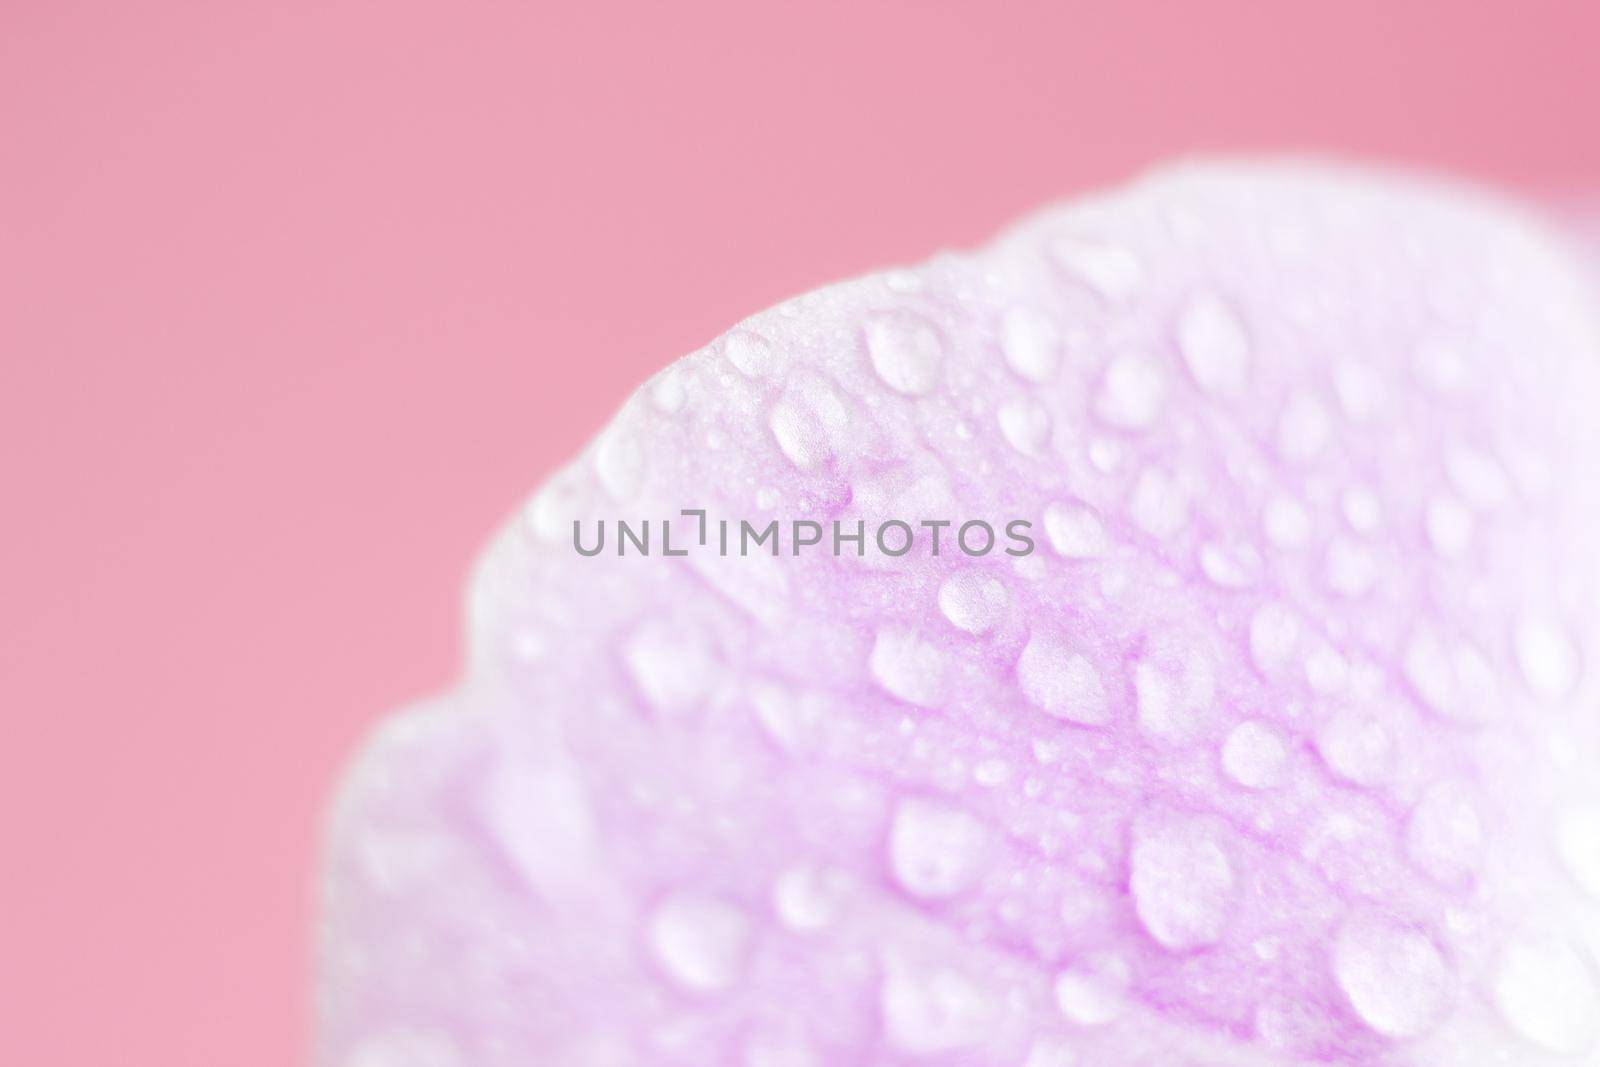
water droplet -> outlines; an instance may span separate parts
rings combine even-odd
[[[1289,496],[1278,494],[1268,500],[1263,511],[1263,529],[1269,541],[1279,548],[1295,548],[1304,546],[1311,537],[1311,518],[1304,506]]]
[[[1382,524],[1383,512],[1382,505],[1378,497],[1368,486],[1355,486],[1346,490],[1341,496],[1341,508],[1345,518],[1352,530],[1359,534],[1368,535],[1375,533]]]
[[[644,454],[636,436],[620,425],[614,425],[602,435],[596,454],[596,469],[601,483],[614,500],[626,502],[632,499],[638,491],[643,480],[645,467]]]
[[[1202,571],[1213,584],[1225,589],[1240,589],[1247,588],[1254,584],[1260,572],[1262,562],[1259,552],[1251,544],[1223,544],[1216,542],[1208,542],[1200,548],[1199,561]]]
[[[1442,1015],[1452,995],[1453,975],[1435,943],[1425,934],[1378,912],[1359,911],[1346,919],[1336,934],[1332,950],[1332,963],[1335,979],[1358,1017],[1372,1030],[1389,1038],[1402,1039],[1419,1036],[1429,1030]]]
[[[795,1027],[783,1033],[757,1035],[747,1043],[744,1052],[743,1067],[823,1067],[822,1061],[811,1047],[804,1036]]]
[[[1378,561],[1365,546],[1344,538],[1337,538],[1329,545],[1326,560],[1326,577],[1329,588],[1336,593],[1347,598],[1357,598],[1369,592],[1377,581]]]
[[[1393,757],[1393,741],[1383,723],[1374,715],[1362,709],[1346,708],[1336,713],[1317,733],[1316,744],[1324,762],[1335,776],[1358,785],[1370,786],[1385,780],[1390,773]]]
[[[1459,445],[1452,448],[1446,458],[1446,473],[1452,485],[1470,505],[1481,510],[1489,510],[1504,504],[1511,495],[1510,482],[1504,470],[1493,457],[1475,448]]]
[[[1061,358],[1059,333],[1052,319],[1040,311],[1025,307],[1012,307],[1003,316],[1001,342],[1005,360],[1014,372],[1026,380],[1039,384],[1048,383],[1054,376]]]
[[[1031,1043],[1023,1067],[1077,1067],[1078,1061],[1071,1043],[1061,1038],[1038,1038]]]
[[[942,583],[938,595],[938,601],[941,612],[952,625],[969,634],[980,635],[990,632],[1004,617],[1010,600],[1005,584],[983,570],[968,568],[952,574]]]
[[[1157,942],[1171,951],[1187,951],[1219,942],[1234,902],[1235,878],[1231,862],[1210,828],[1199,821],[1179,820],[1135,826],[1130,855],[1130,887],[1139,921]]]
[[[1201,389],[1214,396],[1229,397],[1237,395],[1246,385],[1250,353],[1250,342],[1242,322],[1232,306],[1215,293],[1201,292],[1190,299],[1180,317],[1178,329],[1178,343],[1188,369]]]
[[[1011,777],[1011,768],[1004,760],[993,758],[980,761],[973,769],[973,779],[977,784],[986,788],[992,788],[1002,784]]]
[[[1459,350],[1452,345],[1438,339],[1430,339],[1419,346],[1415,354],[1415,368],[1421,383],[1437,392],[1450,392],[1460,387],[1465,381],[1467,369],[1466,361]]]
[[[716,661],[700,632],[663,621],[651,621],[641,625],[628,640],[624,650],[625,664],[630,676],[649,704],[658,711],[670,714],[687,711],[697,706],[710,690],[716,676]]]
[[[873,678],[881,688],[893,696],[920,707],[937,707],[944,695],[944,666],[940,650],[914,632],[888,626],[878,632],[869,659],[869,669]]]
[[[1591,896],[1600,899],[1600,807],[1586,807],[1567,811],[1557,820],[1556,833],[1557,850],[1570,875]]]
[[[1182,530],[1188,520],[1189,500],[1187,493],[1173,476],[1158,468],[1150,467],[1142,471],[1134,487],[1129,504],[1129,513],[1141,530],[1158,539],[1170,538]]]
[[[1406,838],[1408,855],[1419,868],[1442,883],[1449,884],[1457,882],[1471,874],[1480,862],[1484,838],[1482,822],[1467,790],[1458,783],[1444,782],[1430,787],[1414,807],[1408,820]]]
[[[1430,501],[1426,511],[1426,528],[1429,541],[1437,554],[1446,559],[1458,559],[1466,553],[1471,541],[1473,530],[1473,520],[1469,511],[1458,501],[1451,497],[1443,496]]]
[[[464,1067],[466,1059],[454,1039],[437,1030],[407,1026],[385,1030],[362,1039],[341,1062],[341,1067]]]
[[[943,358],[943,339],[935,326],[920,317],[908,314],[874,316],[866,325],[865,334],[870,360],[877,375],[892,389],[904,395],[919,396],[932,392],[939,383]]]
[[[1531,614],[1519,622],[1516,633],[1516,649],[1518,661],[1527,685],[1534,695],[1545,701],[1558,702],[1570,696],[1576,687],[1580,672],[1578,650],[1565,629],[1553,619]]]
[[[1282,675],[1294,657],[1300,636],[1300,623],[1292,611],[1281,603],[1271,602],[1259,606],[1252,616],[1249,628],[1249,641],[1251,660],[1263,677],[1276,678]]]
[[[750,923],[742,911],[729,903],[710,897],[683,895],[668,898],[655,908],[649,921],[648,938],[652,954],[667,976],[684,989],[696,992],[714,992],[732,987],[742,974],[750,939]]]
[[[1086,559],[1101,556],[1107,548],[1106,532],[1098,515],[1086,505],[1055,502],[1046,506],[1043,515],[1043,522],[1047,538],[1053,550],[1060,556],[1071,559]]]
[[[651,400],[657,409],[668,414],[675,414],[681,410],[687,398],[687,392],[684,381],[685,375],[678,367],[674,366],[664,370],[656,376],[650,389]]]
[[[781,368],[786,361],[783,352],[766,338],[749,330],[737,329],[727,335],[723,343],[725,356],[740,373],[750,378],[759,378]]]
[[[1325,696],[1335,694],[1344,688],[1349,678],[1350,666],[1346,659],[1326,643],[1319,643],[1306,658],[1305,675],[1307,682],[1315,693]]]
[[[991,1035],[999,1008],[991,994],[969,978],[953,969],[938,967],[913,967],[899,963],[890,963],[882,991],[880,1005],[888,1042],[895,1051],[914,1057],[938,1056],[982,1045]]]
[[[1377,415],[1385,403],[1384,384],[1378,373],[1368,366],[1347,360],[1338,364],[1334,371],[1334,385],[1341,409],[1350,420],[1357,423],[1367,422]]]
[[[1286,769],[1288,752],[1283,736],[1272,726],[1256,721],[1245,721],[1232,728],[1220,752],[1223,771],[1237,784],[1250,789],[1263,789],[1273,787],[1281,782]]]
[[[914,897],[943,898],[957,895],[973,887],[981,876],[989,851],[989,834],[984,825],[967,811],[937,801],[914,799],[901,802],[895,811],[890,834],[890,865],[896,881]]]
[[[1019,658],[1016,670],[1022,692],[1030,703],[1051,715],[1085,726],[1103,726],[1110,722],[1112,708],[1106,690],[1094,665],[1059,637],[1045,632],[1036,632],[1030,638]]]
[[[1024,455],[1036,455],[1044,450],[1049,441],[1051,430],[1051,420],[1048,412],[1042,404],[1030,397],[1014,397],[1002,403],[997,413],[997,419],[1002,435],[1011,447]]]
[[[1139,354],[1125,353],[1112,359],[1105,370],[1095,404],[1096,414],[1109,425],[1126,430],[1140,430],[1148,428],[1157,421],[1164,405],[1167,389],[1167,376],[1152,358]]]
[[[1500,959],[1492,987],[1495,1002],[1506,1021],[1528,1041],[1553,1053],[1574,1054],[1591,1049],[1600,1030],[1600,988],[1592,966],[1572,947],[1549,938],[1519,938],[1507,945]]]
[[[1141,729],[1152,736],[1167,742],[1178,743],[1194,739],[1206,726],[1215,692],[1215,672],[1210,656],[1182,633],[1174,631],[1161,631],[1147,637],[1145,647],[1134,667],[1134,684],[1138,722]]]
[[[1295,463],[1306,463],[1316,458],[1331,437],[1332,427],[1331,419],[1321,401],[1308,392],[1298,391],[1291,395],[1281,416],[1278,432],[1278,448],[1283,457]]]
[[[1143,283],[1144,273],[1138,258],[1127,248],[1117,245],[1078,238],[1064,238],[1054,244],[1051,251],[1056,262],[1108,300],[1121,300],[1133,296]]]
[[[782,452],[800,470],[810,470],[832,457],[848,426],[849,420],[847,410],[832,389],[819,382],[803,382],[792,385],[774,407],[769,417],[769,425]]]
[[[798,932],[813,932],[829,926],[838,918],[847,886],[846,878],[841,872],[809,866],[797,866],[786,871],[776,880],[773,897],[775,909],[781,921],[789,928]]]
[[[1404,675],[1426,707],[1443,718],[1464,722],[1480,721],[1492,715],[1496,692],[1494,672],[1476,649],[1464,643],[1451,644],[1431,628],[1425,626],[1416,630],[1407,641],[1403,664]]]
[[[1060,973],[1054,983],[1055,1001],[1062,1014],[1071,1022],[1085,1027],[1100,1026],[1115,1021],[1127,1009],[1127,987],[1131,976],[1125,960],[1113,955],[1105,955],[1089,959]]]

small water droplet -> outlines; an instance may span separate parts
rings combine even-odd
[[[847,882],[842,872],[810,866],[796,866],[779,875],[774,887],[774,905],[779,918],[789,928],[798,932],[812,932],[829,927],[837,918],[842,908]]]
[[[1237,395],[1246,385],[1250,354],[1250,342],[1241,320],[1231,305],[1215,293],[1201,292],[1192,297],[1181,314],[1178,327],[1178,343],[1189,371],[1203,391],[1214,396],[1229,397]]]
[[[1106,532],[1098,515],[1084,504],[1054,502],[1046,506],[1043,515],[1043,523],[1048,541],[1055,552],[1064,558],[1075,559],[1095,558],[1103,554],[1108,546]]]
[[[1307,463],[1316,458],[1331,437],[1332,422],[1322,402],[1308,392],[1298,391],[1290,396],[1280,419],[1278,433],[1278,448],[1284,458],[1296,463]]]
[[[915,632],[894,627],[887,627],[878,631],[869,659],[869,669],[873,678],[881,688],[893,696],[920,707],[937,707],[944,697],[944,665],[940,650]]]
[[[872,366],[881,380],[896,392],[910,396],[921,396],[932,392],[939,384],[944,353],[944,343],[939,331],[930,323],[918,316],[903,313],[880,315],[869,320],[865,327],[866,342]]]
[[[1370,535],[1376,532],[1382,524],[1383,514],[1382,505],[1377,495],[1368,486],[1353,486],[1343,493],[1341,499],[1341,509],[1346,520],[1354,532],[1364,535]]]
[[[742,911],[729,903],[713,898],[694,895],[671,896],[655,908],[649,922],[648,939],[653,956],[669,978],[684,989],[697,992],[714,992],[732,987],[742,974],[750,938],[749,921]]]
[[[670,714],[685,712],[697,706],[710,690],[716,676],[716,662],[703,636],[697,631],[662,621],[650,621],[641,625],[628,640],[624,649],[624,661],[630,676],[649,704],[658,711]]]
[[[1426,511],[1426,530],[1430,544],[1438,555],[1446,559],[1460,559],[1470,546],[1473,530],[1473,520],[1469,511],[1458,501],[1451,497],[1443,496],[1431,500]]]
[[[1053,320],[1047,315],[1035,309],[1021,306],[1008,309],[1002,320],[1001,342],[1005,360],[1012,370],[1024,379],[1037,384],[1047,384],[1055,375],[1061,357],[1059,333]]]
[[[769,417],[769,426],[784,455],[800,470],[811,470],[833,456],[848,427],[849,419],[845,406],[832,389],[819,382],[800,382],[791,386],[775,405]]]
[[[1279,548],[1295,548],[1304,546],[1309,541],[1311,533],[1311,518],[1304,506],[1291,497],[1279,493],[1268,500],[1263,510],[1263,529],[1269,541]]]
[[[1087,284],[1102,296],[1111,300],[1122,300],[1133,296],[1144,283],[1144,271],[1138,259],[1131,250],[1119,245],[1072,237],[1058,240],[1051,248],[1052,256],[1063,268]]]
[[[464,1067],[466,1060],[457,1042],[442,1031],[409,1026],[381,1030],[360,1040],[348,1055],[340,1061],[341,1067]]]
[[[1031,397],[1013,397],[1001,404],[997,413],[997,420],[1003,437],[1012,448],[1025,455],[1038,455],[1049,442],[1052,426],[1049,414],[1043,405]]]
[[[1173,476],[1158,468],[1150,467],[1140,473],[1129,502],[1129,514],[1142,531],[1158,539],[1167,539],[1177,534],[1186,525],[1189,515],[1189,497],[1185,490]]]
[[[1366,786],[1375,785],[1388,777],[1393,759],[1393,740],[1381,720],[1366,710],[1355,708],[1346,708],[1339,711],[1317,732],[1316,743],[1318,751],[1331,772],[1337,777],[1355,784]]]
[[[1221,753],[1221,764],[1228,777],[1241,786],[1251,789],[1266,789],[1281,783],[1287,764],[1288,750],[1282,734],[1275,727],[1256,721],[1245,721],[1233,727],[1224,743]]]
[[[938,601],[941,612],[952,625],[969,634],[980,635],[990,632],[1004,617],[1010,600],[1005,584],[982,569],[968,568],[952,574],[942,583],[938,595]]]
[[[1563,863],[1574,880],[1590,895],[1600,901],[1600,807],[1582,807],[1567,811],[1558,818],[1556,825],[1556,847]]]
[[[1112,359],[1105,369],[1095,403],[1096,414],[1109,425],[1123,430],[1143,430],[1153,425],[1161,415],[1168,387],[1167,376],[1152,358],[1137,353],[1124,353]]]
[[[1529,689],[1543,701],[1558,702],[1567,699],[1576,687],[1580,672],[1579,654],[1575,644],[1561,624],[1551,618],[1530,614],[1519,621],[1516,632],[1516,650],[1518,662]]]
[[[1278,602],[1269,602],[1258,607],[1252,616],[1249,627],[1249,644],[1252,663],[1263,676],[1269,678],[1280,677],[1293,659],[1299,642],[1301,627],[1298,619],[1290,609]]]
[[[786,361],[783,352],[762,335],[743,329],[736,329],[725,337],[723,344],[724,354],[739,372],[749,378],[759,378],[781,368]]]
[[[882,990],[880,1008],[889,1045],[897,1052],[916,1058],[939,1056],[982,1045],[992,1034],[998,1007],[992,994],[972,980],[954,969],[935,966],[915,967],[902,963],[890,963]]]
[[[1408,855],[1419,868],[1442,883],[1449,884],[1460,881],[1476,869],[1481,858],[1484,837],[1482,822],[1467,790],[1459,783],[1445,782],[1431,786],[1414,807],[1408,820],[1406,838]]]
[[[1084,1027],[1102,1026],[1119,1018],[1127,1008],[1127,988],[1131,975],[1126,962],[1117,956],[1107,954],[1089,958],[1057,975],[1054,985],[1055,1002],[1062,1014],[1071,1022]]]

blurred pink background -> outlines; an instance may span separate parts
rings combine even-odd
[[[1087,4],[677,5],[77,3],[10,0],[0,6],[0,478],[6,519],[0,567],[0,857],[0,1060],[18,1064],[266,1067],[304,1059],[317,816],[340,762],[366,726],[392,705],[448,685],[458,663],[461,588],[473,552],[530,488],[582,443],[643,376],[769,302],[830,279],[980,239],[1023,211],[1171,155],[1219,148],[1312,147],[1454,168],[1534,192],[1574,195],[1600,186],[1592,47],[1600,14],[1587,4]]]

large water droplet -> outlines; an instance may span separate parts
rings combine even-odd
[[[974,981],[954,969],[890,963],[882,991],[880,1004],[888,1044],[896,1051],[917,1058],[939,1056],[979,1046],[990,1037],[999,1008],[994,997]]]
[[[1221,938],[1235,899],[1235,876],[1229,858],[1209,826],[1196,820],[1174,820],[1135,826],[1130,854],[1130,886],[1139,920],[1156,942],[1173,951],[1185,951],[1216,943]]]
[[[1014,397],[1002,403],[996,415],[1002,435],[1011,447],[1024,455],[1036,455],[1043,451],[1049,441],[1051,430],[1051,420],[1048,412],[1042,404],[1030,397]]]
[[[1130,976],[1126,962],[1114,955],[1103,955],[1085,960],[1059,974],[1054,982],[1054,993],[1057,1006],[1066,1019],[1080,1026],[1102,1026],[1119,1018],[1127,1008],[1127,988]]]
[[[1438,1021],[1451,997],[1455,978],[1435,943],[1422,932],[1378,912],[1360,911],[1347,918],[1336,934],[1332,950],[1332,964],[1335,979],[1358,1017],[1372,1030],[1389,1038],[1402,1039],[1422,1035]]]
[[[809,866],[798,866],[785,871],[776,881],[773,893],[774,906],[781,921],[790,929],[801,932],[810,932],[824,929],[834,922],[841,910],[847,885],[846,878],[841,872]]]
[[[1406,841],[1408,855],[1418,867],[1442,883],[1457,882],[1472,873],[1480,863],[1484,838],[1482,822],[1467,790],[1460,784],[1447,782],[1434,785],[1427,790],[1412,811],[1407,824]]]
[[[1580,671],[1579,653],[1572,639],[1559,623],[1547,617],[1532,615],[1522,619],[1516,628],[1516,649],[1518,662],[1530,690],[1541,699],[1558,703],[1570,696],[1576,686]]]
[[[1073,237],[1060,239],[1051,247],[1052,256],[1063,268],[1086,283],[1106,299],[1121,300],[1133,296],[1144,283],[1144,271],[1137,257],[1126,247],[1109,243]]]
[[[1592,1048],[1600,1027],[1600,987],[1592,966],[1571,946],[1546,938],[1518,938],[1503,950],[1493,984],[1494,1001],[1507,1022],[1531,1043],[1553,1052],[1572,1055]]]
[[[726,336],[723,343],[725,356],[739,372],[750,378],[760,378],[780,369],[785,363],[784,353],[766,338],[749,330],[737,329]]]
[[[1046,632],[1036,632],[1029,640],[1019,658],[1016,670],[1022,692],[1030,703],[1051,715],[1085,726],[1103,726],[1111,721],[1111,706],[1108,695],[1097,670],[1089,659],[1076,651],[1062,639]]]

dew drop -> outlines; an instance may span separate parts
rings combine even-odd
[[[1270,602],[1258,607],[1252,616],[1249,627],[1249,642],[1251,661],[1264,677],[1275,678],[1282,675],[1294,657],[1300,636],[1300,624],[1294,613],[1287,607],[1277,602]]]
[[[763,336],[748,330],[739,329],[728,334],[724,341],[724,354],[739,372],[749,378],[761,378],[782,367],[784,363],[783,352]]]
[[[991,994],[962,973],[945,967],[913,967],[900,963],[890,964],[881,993],[881,1010],[888,1044],[896,1051],[916,1058],[940,1056],[982,1045],[991,1036],[999,1006]]]
[[[1263,529],[1269,541],[1279,548],[1295,548],[1304,546],[1311,537],[1311,518],[1303,505],[1289,496],[1278,494],[1269,499],[1263,510]]]
[[[1140,728],[1155,738],[1174,743],[1192,740],[1206,724],[1215,694],[1215,671],[1210,656],[1178,632],[1161,632],[1148,639],[1145,650],[1134,667],[1134,686],[1137,717]]]
[[[1278,431],[1278,445],[1280,453],[1291,462],[1306,463],[1316,458],[1329,440],[1332,430],[1331,419],[1322,403],[1309,392],[1299,391],[1291,395],[1281,416]]]
[[[1037,632],[1030,637],[1019,658],[1016,669],[1019,683],[1025,698],[1036,707],[1053,716],[1086,726],[1104,726],[1110,722],[1112,710],[1108,695],[1098,672],[1092,663],[1057,636],[1043,632]]]
[[[1540,699],[1553,702],[1564,700],[1571,695],[1576,686],[1580,671],[1578,650],[1565,629],[1553,619],[1536,615],[1525,616],[1517,625],[1515,644],[1518,662],[1529,689]]]
[[[1013,307],[1006,312],[1002,321],[1002,348],[1006,362],[1013,371],[1026,380],[1038,384],[1048,383],[1055,375],[1061,358],[1059,333],[1052,319],[1040,311],[1025,307]]]
[[[1072,1044],[1063,1038],[1038,1038],[1031,1043],[1023,1067],[1077,1067],[1078,1060]]]
[[[716,663],[706,642],[698,632],[662,621],[643,623],[628,639],[624,651],[625,664],[630,676],[649,704],[658,711],[670,714],[687,711],[698,705],[710,690],[716,676]]]
[[[1141,472],[1133,490],[1129,505],[1129,513],[1138,527],[1151,536],[1161,539],[1170,538],[1182,530],[1189,518],[1189,499],[1187,493],[1173,476],[1158,468],[1150,467]]]
[[[1137,257],[1127,247],[1077,238],[1065,238],[1055,243],[1051,251],[1057,263],[1108,300],[1122,300],[1133,296],[1144,282],[1144,271]]]
[[[989,853],[989,834],[983,824],[967,811],[938,801],[914,799],[900,802],[895,812],[890,833],[890,866],[896,880],[908,893],[920,898],[945,898],[957,895],[973,887],[980,878]]]
[[[1352,530],[1359,534],[1368,535],[1375,533],[1382,524],[1383,514],[1381,502],[1377,496],[1368,486],[1355,486],[1346,490],[1341,496],[1341,509],[1346,520]]]
[[[340,1063],[344,1067],[464,1067],[466,1060],[455,1040],[440,1031],[406,1026],[402,1028],[386,1029],[362,1039]]]
[[[1221,764],[1228,777],[1241,786],[1251,789],[1264,789],[1273,787],[1282,781],[1287,764],[1288,751],[1283,735],[1273,727],[1257,721],[1245,721],[1235,726],[1226,738],[1221,751]]]
[[[866,342],[871,363],[878,376],[894,391],[909,396],[921,396],[932,392],[939,383],[943,358],[943,339],[935,326],[920,317],[908,314],[874,316],[865,327]]]
[[[1452,993],[1453,974],[1434,942],[1425,934],[1377,912],[1360,911],[1347,918],[1337,932],[1332,949],[1332,963],[1335,980],[1360,1020],[1376,1033],[1395,1039],[1415,1038],[1430,1029],[1443,1013]]]
[[[742,973],[750,939],[749,921],[743,912],[733,905],[710,897],[684,895],[671,897],[656,906],[649,921],[648,940],[653,955],[667,976],[682,988],[696,992],[712,992],[727,989],[736,983]]]
[[[1126,963],[1119,957],[1107,955],[1087,960],[1058,974],[1054,983],[1054,995],[1058,1009],[1071,1023],[1087,1027],[1102,1026],[1119,1018],[1127,1008],[1127,990],[1130,974]]]
[[[1431,785],[1412,810],[1406,828],[1406,846],[1409,857],[1420,869],[1444,884],[1455,883],[1471,874],[1480,863],[1484,837],[1482,822],[1467,790],[1459,784],[1447,782]]]
[[[1518,938],[1507,945],[1501,956],[1493,983],[1494,1001],[1505,1020],[1528,1041],[1548,1051],[1571,1055],[1590,1049],[1600,1029],[1600,988],[1593,969],[1573,947],[1551,939]]]
[[[1052,426],[1049,414],[1043,405],[1031,397],[1014,397],[1002,403],[997,412],[997,420],[1003,437],[1012,448],[1025,455],[1036,455],[1043,451],[1049,441]]]
[[[785,926],[797,932],[814,932],[832,925],[841,911],[846,885],[845,875],[837,871],[809,866],[798,866],[785,871],[774,884],[773,898],[776,913]]]
[[[920,707],[937,707],[944,695],[944,665],[940,650],[914,632],[894,627],[887,627],[878,631],[869,659],[869,670],[876,683],[892,696]]]
[[[1004,618],[1010,599],[1005,584],[982,570],[970,568],[953,573],[942,583],[938,595],[938,601],[941,612],[952,625],[968,634],[981,635],[989,632]]]
[[[1212,831],[1201,822],[1187,820],[1135,826],[1130,854],[1130,887],[1140,923],[1159,944],[1172,951],[1187,951],[1219,942],[1234,902],[1236,882],[1231,863]]]
[[[1164,405],[1167,388],[1167,377],[1153,359],[1139,354],[1125,353],[1112,359],[1105,370],[1095,404],[1096,413],[1106,423],[1119,429],[1132,430],[1145,430],[1157,421]]]
[[[1438,555],[1446,559],[1460,559],[1470,546],[1473,530],[1473,520],[1469,511],[1458,501],[1451,497],[1441,496],[1430,502],[1426,511],[1426,529],[1429,542]]]
[[[1046,506],[1043,515],[1043,523],[1047,539],[1055,552],[1062,557],[1072,559],[1089,559],[1102,555],[1107,547],[1107,536],[1099,516],[1089,507],[1079,504],[1055,502]]]
[[[1250,353],[1250,342],[1241,320],[1230,304],[1214,293],[1202,292],[1191,298],[1181,314],[1178,327],[1178,343],[1188,369],[1202,390],[1214,396],[1230,397],[1238,394],[1246,384]]]
[[[1351,708],[1339,711],[1317,732],[1316,743],[1318,751],[1331,772],[1340,779],[1363,786],[1375,785],[1389,776],[1393,758],[1393,740],[1379,718],[1365,711]]]
[[[1556,847],[1563,864],[1575,882],[1594,898],[1600,901],[1600,807],[1570,809],[1556,821]]]
[[[769,417],[769,425],[782,452],[800,470],[811,470],[831,457],[848,426],[848,413],[837,395],[829,388],[819,383],[798,383],[787,391],[774,407]]]

